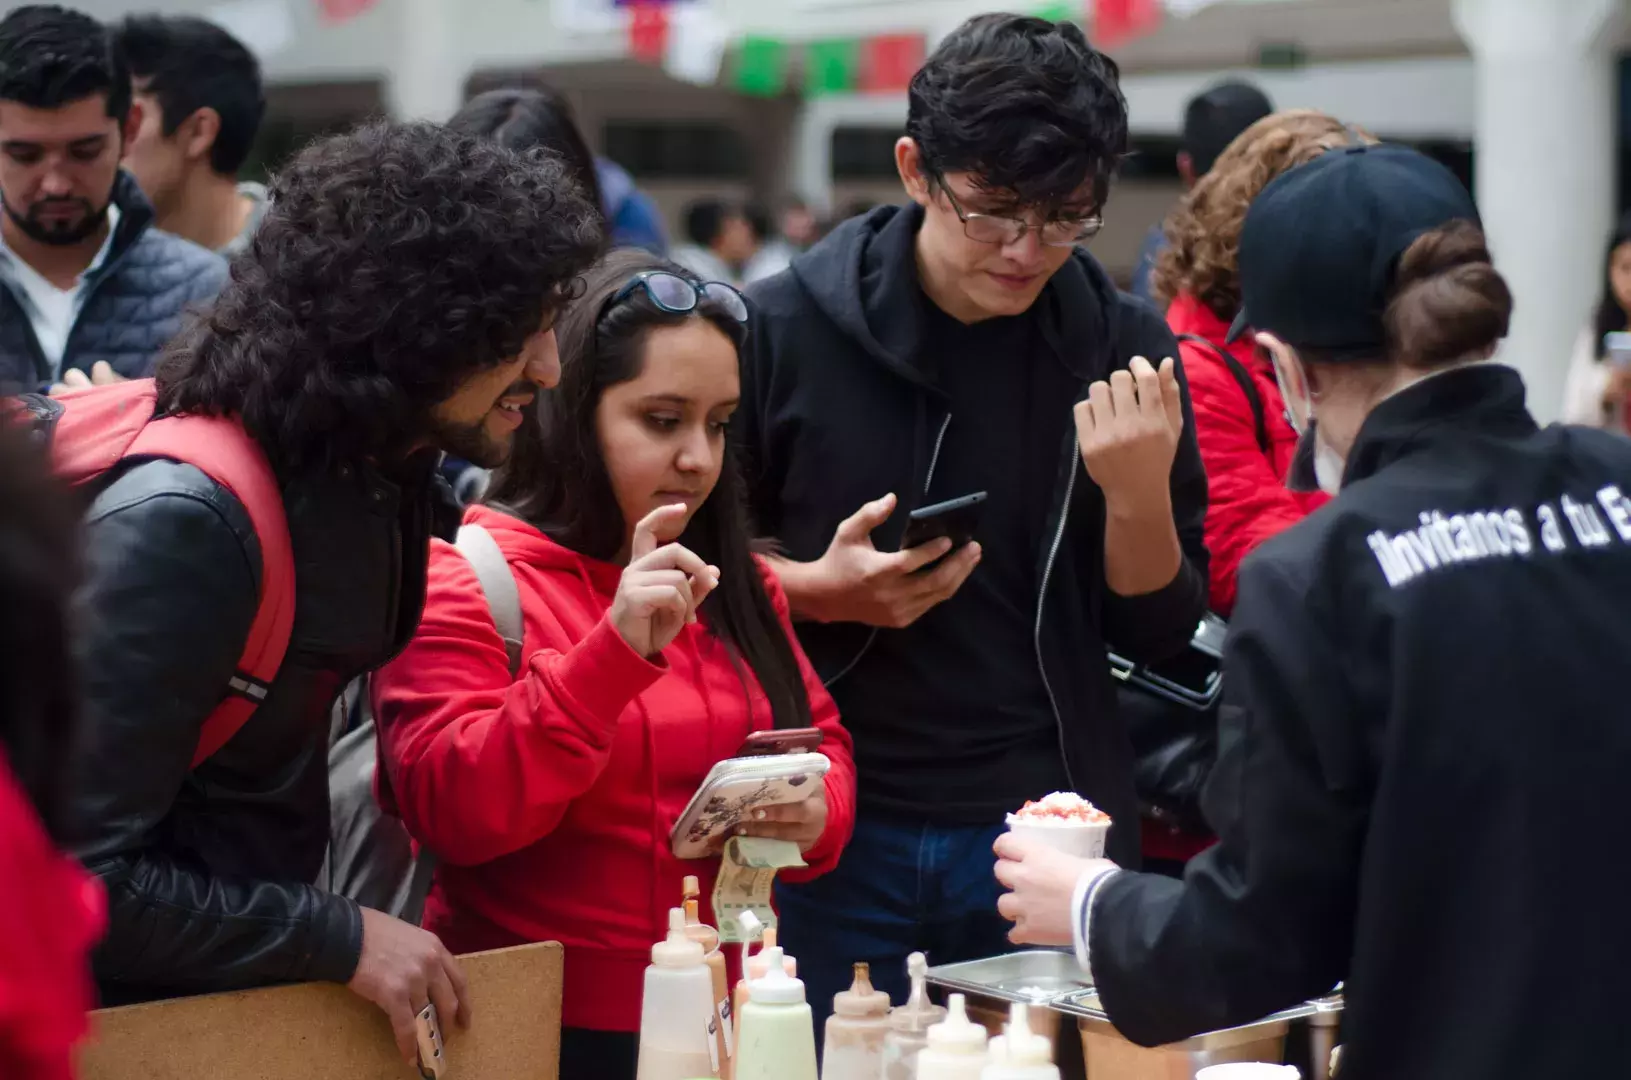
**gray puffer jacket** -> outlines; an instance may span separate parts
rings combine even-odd
[[[88,372],[98,361],[107,361],[121,376],[149,376],[160,351],[179,328],[185,310],[211,301],[227,281],[227,263],[222,257],[179,237],[153,228],[154,210],[129,174],[121,172],[114,187],[114,202],[121,213],[108,258],[85,278],[87,295],[69,335],[63,356],[62,371],[75,368]],[[40,389],[53,381],[53,374],[34,334],[30,320],[12,286],[0,278],[0,395]]]

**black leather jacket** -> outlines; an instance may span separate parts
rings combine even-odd
[[[296,615],[288,654],[265,702],[228,744],[196,769],[189,767],[202,722],[219,701],[236,664],[257,604],[261,556],[248,514],[233,496],[193,466],[156,459],[125,466],[96,495],[86,520],[87,578],[79,603],[86,731],[76,817],[81,836],[74,851],[103,882],[109,895],[110,929],[94,963],[105,1005],[294,980],[349,981],[359,957],[362,931],[358,906],[314,887],[329,836],[328,708],[349,679],[382,664],[406,644],[420,619],[429,537],[456,527],[456,512],[428,454],[395,483],[370,470],[339,469],[329,475],[285,483],[284,493],[296,567]]]

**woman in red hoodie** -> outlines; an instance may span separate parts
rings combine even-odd
[[[1158,295],[1170,303],[1167,322],[1178,337],[1196,417],[1196,435],[1210,484],[1205,531],[1210,560],[1211,609],[1226,617],[1234,606],[1236,574],[1243,558],[1260,543],[1294,524],[1329,499],[1324,493],[1294,493],[1285,485],[1299,440],[1285,416],[1285,404],[1270,362],[1258,353],[1250,333],[1228,345],[1225,340],[1240,305],[1238,246],[1248,207],[1267,184],[1281,174],[1351,140],[1372,143],[1375,139],[1315,110],[1290,110],[1267,116],[1238,136],[1169,218],[1166,228],[1170,243],[1157,265],[1153,282]]]
[[[1178,338],[1195,414],[1197,440],[1208,478],[1209,496],[1205,532],[1210,561],[1210,609],[1226,617],[1234,607],[1238,566],[1249,552],[1329,500],[1323,492],[1294,492],[1286,486],[1299,439],[1286,417],[1284,400],[1271,364],[1247,333],[1231,344],[1225,341],[1241,302],[1237,252],[1247,211],[1252,201],[1275,177],[1351,140],[1376,141],[1317,110],[1290,110],[1266,116],[1239,135],[1169,218],[1166,227],[1169,244],[1157,263],[1152,281],[1157,295],[1169,304],[1167,322]],[[1175,872],[1213,840],[1146,819],[1142,847],[1149,864]]]
[[[644,252],[614,251],[586,276],[586,293],[560,321],[560,387],[514,414],[520,430],[511,459],[495,476],[486,502],[465,516],[496,539],[519,589],[524,624],[523,663],[516,679],[475,573],[456,548],[434,544],[423,621],[413,642],[373,683],[382,750],[395,798],[410,832],[440,858],[424,921],[457,953],[551,939],[566,945],[562,1079],[634,1077],[643,974],[688,873],[712,888],[718,861],[682,862],[671,853],[668,833],[713,764],[732,756],[751,731],[818,726],[831,764],[824,787],[802,803],[772,808],[744,831],[798,842],[808,865],[793,880],[817,876],[834,866],[851,830],[855,788],[850,739],[793,634],[786,598],[764,564],[752,554],[740,478],[726,429],[740,394],[739,355],[748,309],[730,287],[703,283]]]

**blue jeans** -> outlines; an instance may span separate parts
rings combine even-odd
[[[797,885],[778,883],[776,894],[780,923],[779,940],[797,961],[816,1020],[818,1045],[836,993],[851,987],[854,962],[869,962],[874,986],[888,992],[894,1005],[903,1004],[910,992],[905,960],[914,950],[926,952],[931,966],[978,959],[1013,950],[1006,936],[1011,926],[995,910],[1001,890],[994,876],[993,842],[1005,830],[1003,825],[942,827],[861,815],[837,869],[815,881]]]

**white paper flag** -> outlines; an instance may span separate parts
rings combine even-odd
[[[707,6],[697,3],[675,4],[671,9],[668,40],[663,65],[666,72],[676,79],[705,86],[716,84],[718,80],[730,39],[730,31],[726,22]]]

